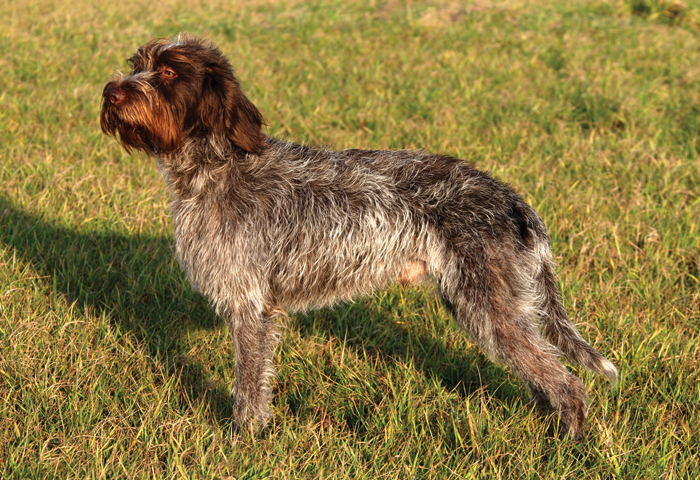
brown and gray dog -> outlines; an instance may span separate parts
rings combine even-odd
[[[267,137],[262,130],[263,116],[244,94],[226,58],[211,43],[185,35],[169,40],[155,40],[141,47],[128,61],[133,71],[108,83],[104,90],[100,125],[106,134],[117,136],[127,151],[142,150],[155,157],[168,185],[175,228],[176,253],[194,288],[206,296],[230,327],[235,348],[236,374],[235,418],[239,426],[250,430],[264,426],[271,417],[270,407],[273,351],[280,337],[276,317],[287,311],[301,311],[350,299],[398,281],[410,282],[431,276],[448,311],[493,360],[504,363],[527,384],[538,408],[553,407],[559,416],[562,434],[580,437],[587,410],[585,386],[558,361],[558,354],[614,381],[618,375],[613,364],[588,345],[568,318],[557,284],[546,227],[537,213],[507,186],[458,159],[414,151],[328,150]]]

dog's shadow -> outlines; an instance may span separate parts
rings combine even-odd
[[[224,324],[212,312],[205,299],[190,288],[174,257],[172,239],[161,235],[98,233],[60,224],[25,212],[4,196],[0,196],[0,243],[10,247],[23,261],[32,265],[47,286],[83,311],[90,311],[98,318],[104,315],[115,327],[137,339],[145,348],[159,369],[163,368],[180,377],[181,395],[186,396],[184,405],[204,400],[215,421],[223,427],[232,423],[232,400],[229,393],[230,385],[211,384],[210,375],[198,360],[189,356],[185,337],[189,329],[220,329]],[[461,352],[450,351],[444,339],[434,336],[425,326],[416,336],[392,321],[390,312],[383,313],[362,301],[305,315],[294,315],[291,324],[303,336],[337,337],[340,341],[348,340],[348,331],[353,336],[344,346],[382,356],[385,361],[414,364],[427,377],[438,379],[446,389],[455,391],[465,398],[481,388],[499,400],[511,401],[520,394],[518,388],[505,381],[506,375],[503,369],[488,362],[473,349]],[[297,406],[291,409],[303,418],[311,409]],[[363,317],[362,328],[352,325],[352,318]],[[292,395],[288,397],[292,404],[305,401]],[[421,348],[408,348],[417,337]]]

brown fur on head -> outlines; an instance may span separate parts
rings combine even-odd
[[[134,149],[143,150],[151,154],[172,152],[180,148],[186,139],[209,137],[218,144],[227,139],[246,152],[260,154],[268,141],[262,130],[263,116],[244,94],[228,61],[217,48],[202,40],[184,36],[171,40],[154,40],[141,47],[128,61],[133,71],[127,76],[121,75],[107,84],[103,92],[101,127],[105,133],[114,136],[118,133],[121,142],[127,151]]]

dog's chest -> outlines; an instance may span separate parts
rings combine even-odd
[[[240,276],[233,274],[250,269],[251,255],[247,253],[246,237],[243,231],[243,227],[237,219],[214,202],[200,200],[192,201],[174,200],[171,205],[171,212],[175,228],[175,251],[181,267],[186,271],[194,288],[207,296],[219,296],[222,291],[244,290],[250,287],[247,283],[237,286]]]

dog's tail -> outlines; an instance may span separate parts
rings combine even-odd
[[[613,385],[617,382],[619,375],[617,369],[612,363],[593,348],[583,339],[570,319],[567,311],[563,305],[560,292],[555,275],[554,264],[552,260],[548,240],[538,239],[538,247],[540,259],[540,268],[536,278],[536,285],[541,311],[541,327],[544,337],[555,346],[569,360],[575,362],[585,368],[608,378]]]

